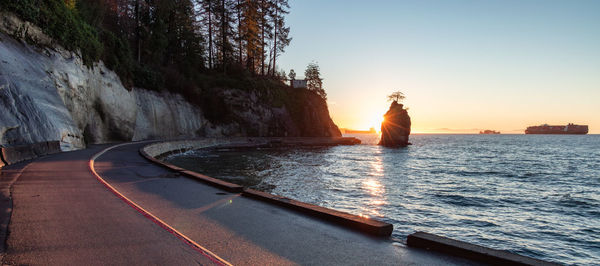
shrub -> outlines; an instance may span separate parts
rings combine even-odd
[[[133,82],[136,86],[147,89],[152,90],[159,91],[164,89],[164,81],[163,77],[160,72],[158,72],[148,66],[144,65],[140,65],[136,64],[133,71]]]
[[[100,43],[96,29],[85,22],[79,15],[76,9],[69,9],[63,0],[28,0],[8,1],[4,0],[0,2],[0,8],[15,13],[23,19],[43,27],[43,31],[67,49],[74,51],[79,50],[86,65],[90,65],[99,59],[102,53],[103,45]]]

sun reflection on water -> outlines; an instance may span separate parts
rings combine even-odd
[[[374,160],[369,162],[369,165],[371,169],[371,173],[369,173],[373,176],[379,176],[383,177],[384,175],[384,169],[383,165],[382,160],[380,157],[376,157],[372,159]]]
[[[378,156],[372,156],[369,162],[369,173],[368,177],[365,177],[361,184],[361,189],[366,193],[365,202],[366,204],[360,207],[362,213],[369,216],[379,217],[383,217],[382,209],[388,202],[386,196],[386,187],[381,183],[381,178],[384,178],[384,168],[382,158]]]
[[[363,189],[367,191],[371,196],[381,196],[385,190],[378,180],[370,179],[369,180],[365,180],[362,184]]]
[[[368,219],[369,216],[382,217],[384,215],[380,212],[382,207],[388,203],[385,196],[385,188],[379,180],[371,178],[372,179],[367,179],[362,182],[362,189],[369,195],[366,199],[366,205],[360,207],[361,211]]]

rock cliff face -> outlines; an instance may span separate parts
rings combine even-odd
[[[297,124],[298,132],[293,136],[308,136],[313,137],[332,136],[337,137],[341,136],[341,132],[331,119],[325,101],[321,99],[318,95],[304,91],[300,91],[295,94],[296,99],[303,99],[295,104],[290,111],[293,117],[292,120]]]
[[[202,109],[185,100],[182,96],[173,93],[148,91],[140,88],[126,89],[116,74],[108,69],[100,62],[91,67],[85,66],[78,54],[64,49],[54,44],[40,29],[9,14],[0,12],[0,146],[11,146],[59,140],[63,151],[84,148],[86,144],[149,139],[165,139],[207,136],[213,137],[224,136],[342,136],[330,117],[323,99],[309,99],[301,105],[306,107],[301,113],[302,119],[297,119],[298,112],[288,110],[285,106],[275,106],[264,100],[255,92],[232,89],[219,90],[219,98],[229,111],[230,117],[227,121],[211,123]],[[36,43],[31,45],[22,40]]]
[[[393,101],[389,109],[384,116],[384,121],[381,126],[382,136],[379,145],[390,147],[404,147],[409,145],[409,137],[411,129],[411,121],[406,109],[403,108],[403,105],[398,103],[399,102]]]
[[[248,91],[236,89],[218,89],[215,93],[216,98],[225,108],[225,114],[219,114],[225,122],[203,128],[203,136],[251,136],[282,137],[341,137],[341,133],[330,117],[326,102],[314,93],[304,90],[288,88],[286,92],[287,104],[282,102],[276,103],[272,92]]]

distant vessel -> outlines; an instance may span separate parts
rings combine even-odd
[[[374,129],[376,128],[371,127],[370,130],[357,130],[347,129],[343,129],[341,130],[345,133],[343,134],[375,134],[378,132]]]
[[[500,132],[499,131],[489,130],[483,130],[485,131],[480,131],[479,134],[500,134]]]
[[[538,126],[530,126],[525,130],[525,134],[588,134],[588,125],[576,125],[572,123],[567,124],[569,125],[550,125],[546,124]]]

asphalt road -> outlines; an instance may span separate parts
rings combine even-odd
[[[22,171],[12,186],[12,196],[13,206],[3,264],[62,265],[131,265],[135,264],[162,265],[181,265],[212,264],[211,260],[145,217],[118,198],[93,177],[88,167],[88,159],[100,149],[93,148],[80,151],[57,154],[38,159],[28,164],[21,164],[5,171],[17,172]]]
[[[144,144],[134,143],[110,149],[97,159],[94,167],[98,174],[121,194],[174,229],[231,264],[238,265],[289,265],[293,264],[360,265],[462,265],[473,263],[458,258],[407,247],[390,239],[375,238],[279,207],[220,190],[150,163],[138,154],[138,149]],[[92,156],[107,146],[97,146],[86,150],[52,155],[29,162],[2,169],[0,189],[5,197],[3,201],[4,215],[11,214],[10,203],[6,200],[6,188],[12,187],[12,213],[3,264],[92,264],[137,264],[183,265],[202,264],[214,264],[214,258],[204,254],[115,195],[91,173],[88,164]]]

